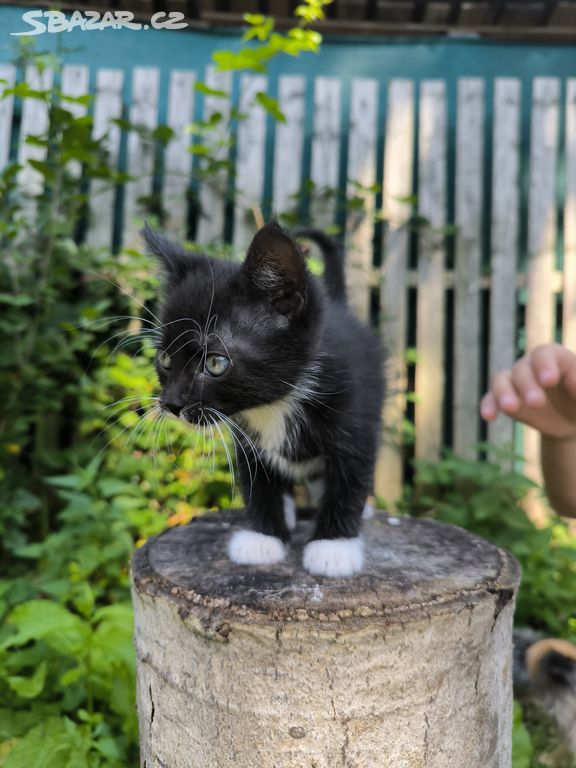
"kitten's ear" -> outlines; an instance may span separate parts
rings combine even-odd
[[[196,256],[195,254],[185,250],[177,244],[155,231],[146,223],[144,228],[141,233],[148,247],[149,252],[158,258],[163,269],[170,278],[180,279],[186,275],[195,262]]]
[[[298,314],[304,306],[306,289],[306,270],[304,257],[298,246],[279,225],[275,220],[260,229],[254,237],[248,249],[244,265],[244,273],[253,287],[267,294],[276,310],[285,315]]]

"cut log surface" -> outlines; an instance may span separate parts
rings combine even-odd
[[[514,599],[519,580],[519,566],[508,553],[460,529],[424,519],[393,518],[380,514],[364,524],[365,568],[357,577],[334,580],[310,576],[301,568],[302,548],[310,532],[309,523],[301,521],[286,561],[272,566],[238,566],[226,558],[227,537],[243,523],[238,510],[198,518],[188,526],[171,529],[151,540],[135,554],[132,569],[138,663],[138,701],[141,741],[141,765],[145,768],[381,768],[508,768],[511,764],[511,633]]]

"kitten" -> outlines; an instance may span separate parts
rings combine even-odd
[[[309,573],[333,577],[349,576],[362,569],[363,559],[360,526],[365,502],[372,489],[384,386],[382,356],[378,339],[352,315],[345,302],[342,256],[335,244],[321,232],[307,232],[324,250],[327,274],[323,282],[310,274],[298,244],[274,221],[256,232],[242,264],[216,260],[186,251],[146,227],[144,235],[151,250],[158,256],[166,275],[161,313],[163,337],[157,358],[162,408],[194,425],[214,424],[223,431],[227,427],[239,445],[238,462],[248,522],[247,529],[235,532],[228,545],[229,558],[239,564],[271,564],[283,560],[291,533],[285,516],[293,483],[324,477],[324,488],[312,537],[305,547],[303,562]]]
[[[542,710],[552,717],[561,732],[570,751],[576,758],[576,645],[565,640],[553,638],[541,638],[533,632],[524,630],[514,632],[514,680],[515,694],[529,698]]]

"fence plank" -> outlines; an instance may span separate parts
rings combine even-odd
[[[418,354],[415,385],[416,400],[415,417],[416,440],[415,451],[417,458],[437,459],[440,455],[443,434],[444,362],[445,295],[443,284],[444,260],[444,232],[446,209],[446,90],[444,81],[430,80],[422,82],[420,98],[419,169],[418,209],[420,215],[429,221],[429,225],[421,232],[418,269],[417,322],[417,338]]]
[[[302,76],[285,76],[279,78],[278,91],[279,106],[286,119],[286,123],[276,123],[275,130],[273,196],[273,210],[277,213],[291,213],[298,209],[297,197],[301,189],[302,179],[302,158],[304,142],[305,98],[306,81]]]
[[[73,98],[77,98],[89,94],[89,68],[85,65],[67,65],[63,67],[61,81],[61,90],[64,95]],[[83,117],[87,112],[87,106],[83,104],[64,100],[63,103],[65,108],[76,117]]]
[[[93,136],[96,141],[106,136],[105,144],[108,155],[107,161],[110,167],[116,169],[118,164],[121,133],[120,128],[111,121],[122,117],[124,74],[122,70],[103,69],[96,72],[96,88],[94,104]],[[115,188],[104,180],[94,179],[90,185],[89,206],[90,210],[87,237],[87,243],[94,247],[111,249],[113,233],[115,212]]]
[[[563,343],[571,349],[576,351],[576,78],[566,80],[566,94],[565,171],[566,182],[564,220],[564,275],[562,337]]]
[[[132,129],[128,135],[127,162],[127,172],[135,179],[126,184],[124,190],[123,230],[122,244],[124,248],[141,248],[140,232],[142,225],[142,209],[138,199],[148,197],[152,194],[155,156],[154,142]],[[146,67],[135,67],[133,71],[131,103],[129,114],[130,123],[152,131],[157,125],[158,116],[159,82],[159,69]]]
[[[49,113],[46,103],[38,99],[23,99],[18,154],[18,163],[23,166],[18,175],[18,182],[25,195],[35,196],[41,193],[44,185],[43,175],[28,165],[29,160],[42,162],[46,156],[46,151],[45,147],[26,143],[26,136],[39,136],[45,134],[48,128]],[[33,64],[26,67],[26,81],[32,90],[46,91],[51,89],[53,80],[53,71],[48,69],[41,73]],[[28,209],[28,213],[32,216],[32,205]]]
[[[406,225],[411,215],[411,206],[404,201],[413,194],[412,183],[414,156],[413,148],[415,125],[414,83],[407,80],[392,80],[388,88],[384,162],[382,213],[386,223],[383,252],[383,279],[381,291],[381,306],[383,317],[383,328],[387,349],[386,372],[388,392],[384,408],[384,434],[376,472],[376,493],[392,502],[401,496],[403,474],[403,459],[400,448],[402,422],[405,416],[407,379],[405,353],[407,341],[407,275],[409,244],[409,232]]]
[[[64,95],[76,98],[82,96],[89,94],[89,70],[87,66],[83,65],[67,65],[62,69],[61,90]],[[63,100],[62,106],[72,114],[76,118],[80,118],[87,114],[87,106],[83,104]],[[69,173],[76,178],[80,178],[82,171],[82,164],[78,161],[71,161],[68,166]]]
[[[340,113],[341,106],[341,81],[335,78],[317,77],[314,86],[314,123],[311,152],[311,179],[314,185],[313,196],[310,207],[311,219],[315,227],[324,228],[334,225],[336,214],[336,195],[339,182],[341,125]]]
[[[262,76],[243,76],[240,85],[240,112],[248,116],[239,123],[237,143],[234,224],[233,243],[237,249],[242,250],[246,248],[255,232],[256,227],[252,208],[261,206],[263,194],[265,176],[266,112],[255,100],[256,94],[267,90],[267,78]]]
[[[221,169],[208,180],[202,183],[199,190],[200,214],[196,239],[202,243],[209,243],[215,240],[221,240],[224,234],[226,197],[227,195],[228,173],[225,169]],[[218,112],[223,117],[211,132],[209,138],[212,157],[216,160],[223,161],[227,159],[229,155],[228,141],[230,134],[230,98],[225,98],[214,96],[206,96],[204,100],[204,110],[203,114],[205,121]],[[206,84],[211,88],[230,94],[232,86],[232,77],[230,72],[217,72],[213,66],[208,66],[206,73]]]
[[[454,449],[459,455],[471,457],[477,455],[474,446],[479,440],[479,423],[478,402],[480,395],[481,297],[480,289],[482,253],[482,229],[484,157],[483,149],[484,111],[484,80],[474,79],[459,79],[457,102],[455,220],[457,228],[455,269],[456,273],[454,323],[454,396],[453,403],[454,425]]]
[[[196,76],[194,72],[174,70],[170,75],[168,102],[167,123],[176,134],[166,147],[164,156],[163,205],[168,215],[168,224],[170,231],[181,237],[186,237],[188,226],[189,195],[192,167],[192,156],[189,150],[191,138],[185,128],[194,120],[194,87]]]
[[[346,222],[346,263],[349,303],[359,317],[366,321],[369,319],[371,299],[369,290],[373,269],[373,250],[375,194],[367,188],[374,187],[376,180],[376,161],[378,94],[378,81],[370,79],[357,79],[352,81],[351,94],[347,176],[347,198],[362,201],[362,208],[353,207],[347,211]]]
[[[491,280],[489,334],[490,342],[488,358],[489,377],[512,366],[516,355],[516,317],[517,295],[516,280],[519,230],[520,136],[521,85],[519,79],[497,78],[494,84],[494,107],[492,173],[491,248]],[[488,439],[496,444],[513,444],[514,421],[501,417],[488,426]]]
[[[5,168],[9,161],[11,144],[13,113],[14,101],[14,96],[8,96],[0,100],[0,172]],[[0,93],[14,86],[16,73],[14,66],[7,64],[2,64],[0,67],[0,81],[6,81],[0,84]]]
[[[551,282],[555,264],[555,193],[558,141],[560,82],[555,78],[535,78],[533,82],[531,128],[530,167],[528,213],[528,255],[527,278],[526,335],[527,349],[553,340],[555,307]],[[537,482],[541,482],[539,433],[529,428],[524,428],[524,473]]]

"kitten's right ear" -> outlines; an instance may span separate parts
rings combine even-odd
[[[185,250],[177,244],[155,231],[146,223],[144,228],[141,233],[148,247],[149,252],[156,256],[159,260],[161,265],[167,276],[171,278],[180,279],[188,273],[193,265],[195,260],[195,254]]]

